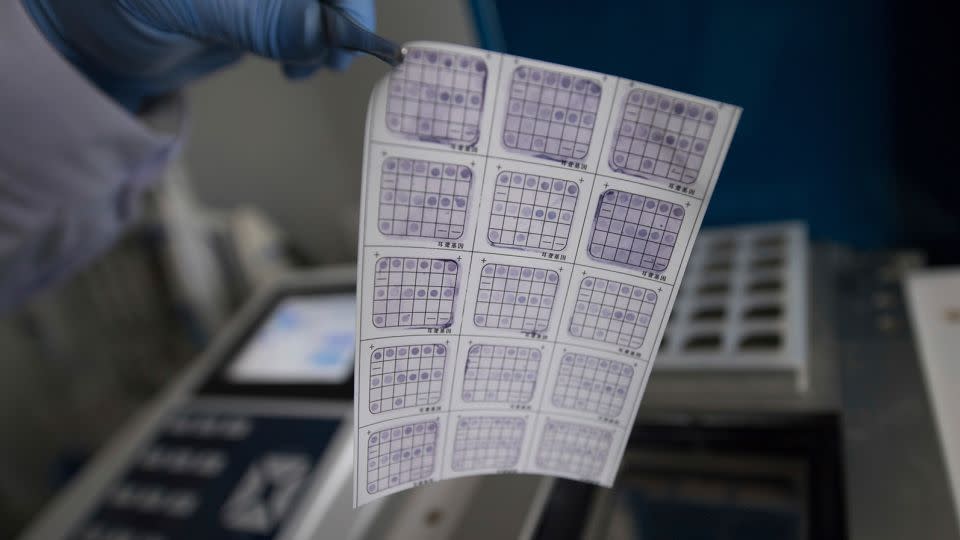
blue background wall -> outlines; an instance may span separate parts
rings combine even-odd
[[[706,219],[707,225],[793,219],[807,220],[814,238],[865,247],[887,246],[902,240],[901,216],[894,199],[893,127],[891,10],[887,0],[868,1],[790,0],[776,2],[683,0],[670,1],[472,0],[483,47],[617,75],[739,105],[745,109]]]

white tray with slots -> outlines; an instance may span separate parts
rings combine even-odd
[[[792,380],[796,391],[805,390],[807,382],[808,340],[808,237],[805,225],[797,221],[764,225],[704,229],[697,241],[656,361],[655,370],[662,373],[708,375],[745,373],[780,376]]]

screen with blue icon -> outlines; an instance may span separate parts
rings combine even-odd
[[[305,383],[338,384],[346,382],[353,373],[354,339],[356,320],[355,294],[350,293],[285,298],[279,303],[261,326],[255,330],[247,344],[239,352],[227,371],[227,379],[237,383],[282,383],[298,384]]]

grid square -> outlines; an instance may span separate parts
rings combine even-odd
[[[544,69],[525,66],[519,66],[513,71],[502,139],[504,146],[515,151],[555,160],[582,159],[587,156],[602,92],[602,86],[595,80]]]
[[[488,263],[482,269],[474,319],[474,323],[479,327],[509,329],[531,332],[542,332],[548,328],[560,275],[556,271],[522,266]]]
[[[529,403],[532,399],[538,376],[542,352],[536,348],[480,344],[469,347],[464,376],[464,381],[461,396],[465,402],[494,402],[524,404]]]
[[[561,359],[560,366],[552,397],[553,404],[558,407],[578,410],[606,417],[617,417],[622,411],[635,369],[628,364],[613,360],[581,354],[565,353]]]
[[[454,441],[452,468],[458,471],[485,469],[495,469],[500,470],[514,468],[519,460],[527,422],[523,418],[503,417],[481,417],[466,417],[459,420]]]
[[[498,175],[494,190],[494,199],[487,237],[489,242],[495,246],[537,250],[562,251],[567,244],[579,193],[578,183],[549,177],[505,171]]]
[[[371,355],[371,368],[369,380],[369,411],[375,414],[403,408],[431,405],[439,401],[441,396],[444,371],[447,350],[444,344],[420,344],[416,345],[377,348]]]
[[[411,48],[407,53],[403,62],[392,70],[389,82],[386,115],[386,123],[389,130],[408,137],[431,142],[473,145],[479,140],[481,114],[484,106],[487,69],[485,61],[478,56],[452,53],[428,48]]]
[[[397,257],[384,257],[377,260],[374,281],[373,322],[377,328],[400,327],[427,328],[446,328],[453,324],[453,311],[457,289],[459,265],[456,261],[448,259]]]
[[[609,164],[613,170],[641,178],[657,178],[690,184],[697,180],[718,116],[716,108],[646,90],[634,89],[629,93],[625,103],[610,157]]]
[[[434,473],[436,444],[439,427],[437,420],[407,424],[382,430],[371,434],[368,439],[367,492],[372,494],[401,485],[418,481],[429,477]]]
[[[596,478],[602,473],[613,438],[611,431],[583,424],[547,419],[537,455],[537,465],[543,469],[563,472],[583,478]]]
[[[447,240],[460,238],[463,234],[469,205],[469,196],[473,172],[468,166],[445,163],[392,157],[385,160],[382,167],[378,223],[379,232],[389,236],[431,238]]]
[[[636,349],[642,346],[658,298],[656,292],[641,287],[610,280],[589,276],[582,279],[569,329],[571,335]]]
[[[609,188],[600,195],[593,227],[587,252],[594,260],[632,268],[651,270],[660,272],[666,269],[673,251],[685,212],[681,205]]]

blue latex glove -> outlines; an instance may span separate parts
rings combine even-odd
[[[345,69],[354,53],[326,49],[318,0],[22,0],[25,6],[44,34],[77,68],[108,94],[129,109],[136,110],[146,98],[163,95],[191,81],[230,64],[248,52],[280,61],[287,76],[293,78],[305,77],[321,67]],[[373,0],[323,0],[329,4],[340,8],[357,22],[372,29],[375,21]]]

